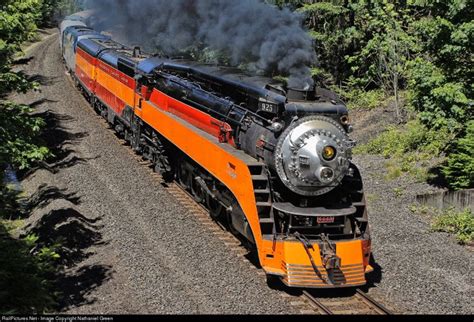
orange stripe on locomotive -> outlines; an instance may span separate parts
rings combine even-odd
[[[76,66],[75,70],[76,76],[79,80],[86,88],[90,93],[94,93],[95,85],[95,78],[96,60],[97,59],[87,53],[80,48],[77,48],[76,59]]]
[[[96,75],[96,96],[109,107],[118,115],[121,115],[126,106],[133,107],[135,102],[135,80],[107,64],[98,58],[97,62]]]

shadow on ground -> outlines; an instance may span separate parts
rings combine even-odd
[[[50,186],[46,184],[42,184],[35,193],[31,196],[26,204],[26,212],[30,213],[34,209],[42,209],[55,200],[66,200],[75,205],[79,205],[81,198],[75,193],[68,193],[67,189],[59,189],[58,187]]]
[[[107,265],[90,265],[86,266],[83,266],[74,273],[61,276],[56,283],[58,289],[63,290],[60,299],[57,304],[58,311],[63,312],[70,308],[94,303],[97,300],[94,298],[90,298],[90,293],[112,277],[112,267]]]
[[[59,82],[62,79],[59,77],[49,77],[42,75],[37,74],[35,75],[28,76],[28,80],[31,82],[36,82],[43,86],[48,86],[53,85]]]
[[[21,314],[42,313],[46,310],[62,312],[73,306],[78,306],[95,302],[90,293],[112,277],[112,266],[97,264],[85,265],[84,261],[92,255],[94,248],[105,244],[101,231],[101,218],[91,218],[80,212],[81,196],[65,189],[42,183],[29,198],[20,198],[21,193],[14,190],[9,200],[11,213],[9,217],[1,211],[0,216],[10,219],[25,219],[29,224],[23,228],[20,238],[13,238],[7,223],[0,221],[0,313],[16,313]],[[40,163],[30,170],[17,173],[19,179],[24,180],[41,169],[56,175],[61,169],[69,168],[89,160],[76,155],[74,148],[88,133],[73,133],[67,127],[67,122],[73,119],[66,115],[57,114],[49,110],[35,115],[44,119],[46,125],[40,138],[52,152],[52,156],[45,162]],[[29,104],[33,107],[56,102],[45,99]],[[55,81],[37,77],[37,81],[44,83]],[[28,218],[34,213],[34,217]]]
[[[80,265],[83,261],[93,254],[90,248],[106,244],[103,240],[101,232],[100,218],[90,219],[72,208],[53,210],[42,216],[40,220],[24,228],[24,232],[18,239],[11,237],[4,225],[0,224],[0,313],[19,313],[24,314],[42,312],[46,309],[58,311],[64,311],[72,306],[79,306],[95,302],[95,298],[89,297],[92,291],[110,279],[112,275],[112,267],[108,265]],[[51,255],[51,251],[60,256]]]
[[[86,250],[95,245],[103,245],[101,233],[98,231],[103,227],[96,224],[100,219],[90,220],[74,209],[70,208],[67,209],[61,209],[53,210],[46,214],[36,223],[25,228],[28,234],[33,234],[38,237],[38,243],[41,245],[58,245],[56,251],[60,254],[59,262],[63,265],[70,267],[83,261],[92,254]]]
[[[111,278],[112,272],[112,267],[107,265],[79,265],[94,253],[91,248],[107,244],[103,240],[101,232],[100,218],[91,219],[86,217],[75,209],[69,208],[53,210],[42,216],[40,220],[34,224],[26,227],[27,234],[33,234],[38,237],[37,245],[51,247],[60,255],[55,264],[59,268],[54,276],[54,286],[59,292],[56,309],[61,312],[73,306],[79,306],[95,302],[95,299],[89,296],[92,291]]]
[[[56,173],[62,169],[69,168],[95,158],[83,158],[76,155],[73,146],[78,143],[84,138],[88,136],[88,134],[84,132],[74,133],[70,132],[65,126],[65,124],[73,119],[72,117],[55,113],[51,111],[46,111],[46,112],[34,114],[35,116],[43,119],[46,125],[40,138],[51,152],[51,156],[44,162],[40,162],[30,170],[21,172],[19,174],[20,179],[25,179],[40,169],[44,169],[52,173]],[[40,100],[31,104],[35,105],[40,105],[50,101]]]

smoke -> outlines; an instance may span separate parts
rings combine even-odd
[[[269,73],[277,71],[289,77],[289,87],[304,88],[313,84],[309,67],[316,61],[311,39],[302,27],[302,18],[287,9],[282,10],[264,3],[260,0],[100,0],[87,0],[88,6],[96,10],[96,17],[92,21],[92,27],[102,30],[121,25],[121,37],[144,46],[153,46],[168,54],[175,54],[192,47],[206,47],[223,53],[229,57],[232,64],[251,63],[259,70]]]

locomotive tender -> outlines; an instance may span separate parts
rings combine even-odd
[[[358,286],[366,283],[365,275],[373,270],[369,263],[371,243],[362,179],[357,168],[351,161],[351,153],[354,143],[347,134],[352,131],[346,106],[331,92],[320,88],[290,89],[267,78],[246,76],[230,68],[219,68],[181,59],[167,59],[144,54],[137,48],[128,48],[86,26],[87,11],[65,18],[60,27],[61,50],[67,68],[75,82],[93,106],[130,144],[135,151],[151,162],[167,181],[175,180],[192,194],[196,201],[205,205],[214,219],[227,222],[229,230],[257,250],[260,263],[267,275],[279,277],[288,287],[329,288]]]

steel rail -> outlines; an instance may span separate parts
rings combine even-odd
[[[316,298],[311,295],[308,291],[304,290],[303,293],[303,294],[310,302],[312,304],[317,308],[321,310],[324,314],[328,315],[332,315],[334,314],[332,310],[331,310],[320,301]]]
[[[358,303],[362,303],[366,306],[360,310],[355,309],[353,312],[356,314],[367,314],[367,309],[380,315],[390,315],[393,313],[380,303],[359,289],[356,289],[356,293],[345,302],[354,304],[349,300],[354,299],[359,299]],[[347,310],[344,309],[340,311],[336,309],[331,308],[325,304],[319,299],[306,290],[303,290],[302,294],[308,301],[309,299],[310,304],[316,308],[324,314],[328,315],[341,314],[346,314]]]
[[[380,314],[383,315],[393,315],[391,314],[393,313],[380,303],[378,302],[360,289],[356,289],[356,296],[360,298],[361,300]]]

